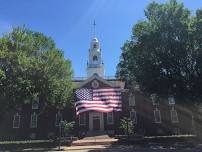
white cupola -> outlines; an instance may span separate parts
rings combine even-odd
[[[91,41],[90,45],[89,54],[89,58],[87,66],[87,77],[91,77],[92,75],[96,74],[102,77],[104,77],[104,64],[102,62],[101,53],[100,44],[97,38],[95,36]]]

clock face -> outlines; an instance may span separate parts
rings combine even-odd
[[[95,89],[99,87],[99,84],[97,80],[94,80],[91,85],[92,85],[93,89],[94,87]]]

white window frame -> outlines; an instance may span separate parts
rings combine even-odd
[[[31,128],[37,128],[38,121],[38,117],[36,113],[34,112],[35,113],[31,114],[30,127]]]
[[[79,125],[82,126],[86,125],[86,113],[82,113],[84,114],[80,114],[79,117]],[[83,117],[84,122],[82,124],[81,120]]]
[[[20,128],[21,118],[21,116],[17,113],[16,113],[13,118],[13,128]],[[18,117],[18,119],[17,126],[15,126],[16,117]]]
[[[63,119],[62,113],[59,111],[56,113],[55,124],[56,128],[57,127],[60,125],[60,121],[59,123],[58,120],[60,118],[58,118],[60,114],[61,119],[59,120],[62,121]]]
[[[170,114],[171,114],[171,121],[172,123],[179,123],[178,114],[177,114],[177,111],[173,108],[170,110]],[[173,113],[173,112],[175,112]],[[174,115],[173,115],[174,114]]]
[[[135,99],[135,95],[134,94],[130,94],[129,97],[129,106],[135,106],[136,104]]]
[[[161,123],[162,122],[161,118],[161,114],[160,110],[156,108],[154,111],[154,122],[157,123]],[[157,114],[156,116],[157,112],[156,114],[157,111],[160,119],[160,121],[157,120]]]
[[[137,115],[135,110],[133,108],[130,112],[130,118],[134,124],[137,124]],[[134,113],[135,119],[132,119],[132,113]]]
[[[152,101],[152,104],[155,105],[159,105],[159,101],[158,96],[157,94],[151,94],[150,97]]]
[[[39,100],[38,99],[34,101],[32,101],[32,109],[35,110],[39,108]]]
[[[175,105],[175,99],[173,95],[169,95],[168,98],[169,105]]]
[[[114,116],[113,112],[108,112],[107,115],[107,124],[114,124]],[[110,120],[109,117],[111,117],[111,121],[108,120]],[[110,116],[110,114],[111,114],[111,115]]]

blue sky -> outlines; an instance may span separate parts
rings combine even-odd
[[[111,76],[115,75],[116,68],[121,52],[121,47],[126,40],[130,38],[132,26],[139,20],[144,19],[144,10],[151,0],[15,0],[0,0],[0,37],[2,33],[10,31],[13,26],[19,26],[25,24],[25,26],[35,31],[41,32],[48,36],[52,37],[56,43],[57,47],[63,50],[66,58],[71,59],[75,77],[79,77],[86,76],[86,64],[88,57],[88,51],[91,40],[93,36],[93,20],[96,19],[96,35],[101,43],[103,60],[105,64],[106,76]],[[194,13],[196,9],[202,7],[202,0],[179,0],[179,2],[184,2],[186,8],[189,8]],[[166,2],[166,0],[158,0],[158,2]]]

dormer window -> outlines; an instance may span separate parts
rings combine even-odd
[[[93,56],[93,61],[97,61],[98,59],[96,55]]]

